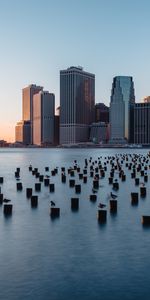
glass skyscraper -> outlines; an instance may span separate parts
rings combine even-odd
[[[132,77],[128,76],[116,76],[118,77],[114,77],[112,87],[111,97],[110,108],[110,122],[111,126],[110,137],[110,142],[113,143],[122,143],[133,142],[134,138],[134,106],[135,100],[134,89],[134,85]]]
[[[95,75],[84,71],[81,67],[70,67],[70,68],[60,71],[60,144],[73,144],[83,142],[87,142],[89,138],[89,126],[94,120],[95,95]]]

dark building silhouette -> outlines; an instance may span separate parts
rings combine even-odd
[[[134,143],[137,144],[150,145],[150,102],[146,102],[144,103],[136,103],[134,107]]]
[[[54,120],[54,145],[57,145],[55,146],[59,145],[59,130],[60,116],[59,115],[55,115]]]
[[[102,122],[109,123],[109,107],[107,106],[103,103],[99,103],[95,104],[95,122]]]

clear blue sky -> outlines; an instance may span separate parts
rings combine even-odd
[[[31,83],[43,85],[45,89],[55,93],[56,97],[56,107],[59,103],[59,70],[74,65],[79,65],[83,66],[85,70],[95,73],[96,77],[96,102],[103,101],[108,105],[110,98],[111,86],[113,76],[120,75],[133,75],[135,86],[136,100],[139,101],[143,96],[150,95],[150,0],[144,0],[53,0],[0,0],[0,81],[1,85],[0,102],[0,139],[9,136],[13,138],[15,123],[21,119],[22,102],[21,101],[21,88]]]

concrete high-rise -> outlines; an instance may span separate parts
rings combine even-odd
[[[113,79],[111,98],[110,107],[110,142],[113,143],[124,143],[133,142],[134,138],[134,106],[135,100],[134,89],[134,85],[132,77],[128,76],[118,76]]]
[[[32,84],[22,89],[22,117],[23,121],[30,121],[31,123],[31,145],[33,142],[33,96],[43,90],[43,87],[35,85],[36,84]]]
[[[89,135],[89,126],[94,120],[95,93],[95,75],[87,72],[83,71],[83,68],[79,67],[74,67],[74,66],[64,70],[60,70],[60,144],[73,144],[81,142],[85,142],[88,141]]]
[[[34,95],[33,98],[33,144],[38,145],[53,145],[54,143],[54,123],[55,103],[55,95],[51,93],[44,91],[40,91],[39,93]]]

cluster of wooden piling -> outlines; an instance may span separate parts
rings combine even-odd
[[[83,167],[82,168],[75,159],[73,163],[69,168],[63,167],[56,167],[51,170],[47,165],[44,170],[46,174],[41,174],[36,166],[35,168],[31,165],[29,165],[28,170],[36,180],[34,188],[26,187],[26,197],[30,200],[32,209],[38,206],[38,196],[33,193],[40,193],[43,185],[49,188],[49,193],[54,193],[56,188],[54,182],[50,181],[58,174],[62,183],[63,184],[67,184],[69,188],[74,189],[74,196],[70,200],[70,206],[72,211],[78,211],[80,202],[77,195],[82,193],[82,189],[84,189],[86,184],[92,181],[91,192],[87,198],[92,202],[97,202],[98,198],[99,198],[98,193],[100,189],[103,178],[107,177],[108,184],[112,189],[112,193],[110,193],[109,202],[109,207],[108,203],[101,203],[98,205],[97,218],[100,223],[105,223],[107,220],[107,210],[104,206],[108,206],[111,214],[116,214],[118,210],[118,201],[120,184],[126,181],[127,177],[126,170],[130,172],[131,179],[134,185],[139,189],[137,192],[131,191],[131,206],[137,206],[139,202],[139,198],[145,198],[147,194],[147,190],[146,185],[148,181],[148,171],[150,168],[150,154],[145,155],[135,154],[117,154],[113,156],[99,157],[94,161],[91,156],[89,159],[85,158]],[[0,205],[4,204],[4,214],[8,215],[12,214],[13,204],[4,203],[4,198],[0,188]],[[19,192],[23,191],[23,184],[20,180],[20,167],[17,167],[15,171],[16,185],[16,190]],[[50,207],[50,214],[51,218],[60,216],[60,208],[53,203]],[[142,225],[150,225],[150,216],[142,216]],[[0,176],[0,185],[4,183],[4,178]],[[116,198],[113,198],[113,193],[117,193]],[[48,171],[50,175],[46,175]]]

